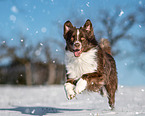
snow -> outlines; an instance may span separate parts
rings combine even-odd
[[[10,19],[14,24],[16,20],[16,16],[14,15],[10,15]]]
[[[7,43],[5,42],[7,41],[2,41],[3,44]]]
[[[81,14],[84,14],[84,10],[82,8],[81,10]]]
[[[17,86],[0,86],[0,92],[1,90],[0,99],[0,116],[30,116],[34,115],[41,116],[46,116],[50,115],[55,116],[144,116],[145,114],[145,92],[143,91],[145,87],[133,87],[119,86],[118,90],[116,94],[116,107],[115,109],[111,111],[108,107],[107,99],[106,97],[102,97],[97,93],[90,93],[86,91],[85,91],[81,94],[76,96],[76,98],[69,100],[66,99],[64,88],[62,85],[55,85],[51,86],[35,86],[29,87]]]
[[[46,27],[42,27],[41,30],[42,33],[45,33],[47,31]]]
[[[123,9],[122,11],[121,9],[119,16],[122,16],[124,13]]]
[[[11,9],[12,12],[14,13],[18,13],[18,10],[16,6],[12,6]]]
[[[86,4],[87,7],[90,7],[90,3],[88,1]]]
[[[139,1],[139,4],[142,5],[142,1]]]
[[[139,25],[139,29],[140,28],[143,26]]]
[[[40,43],[41,46],[43,46],[43,43]]]
[[[34,32],[37,34],[38,32],[39,31]]]

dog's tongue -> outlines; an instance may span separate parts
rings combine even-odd
[[[75,57],[79,57],[81,54],[81,50],[79,51],[75,51],[74,53]]]

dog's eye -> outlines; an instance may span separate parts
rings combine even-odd
[[[81,39],[82,41],[86,39],[84,38],[83,36]]]
[[[74,38],[72,36],[71,39],[72,43],[74,40]]]

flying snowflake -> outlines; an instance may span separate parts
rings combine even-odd
[[[90,7],[90,3],[88,1],[86,4],[87,7]]]
[[[43,46],[43,43],[40,43],[41,46]]]
[[[37,34],[38,32],[39,31],[34,32]]]
[[[42,27],[41,30],[42,33],[45,33],[47,31],[46,27]]]
[[[10,15],[10,19],[14,24],[16,20],[16,16],[12,15]]]
[[[142,1],[139,1],[139,4],[142,5]]]
[[[7,41],[2,41],[3,44],[7,43],[5,42]]]
[[[12,12],[14,13],[18,13],[18,10],[16,6],[12,6],[11,9]]]
[[[81,14],[84,14],[84,10],[82,8],[81,10]]]
[[[119,16],[122,16],[124,13],[123,9],[122,11],[121,9]]]

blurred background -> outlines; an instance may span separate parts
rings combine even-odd
[[[68,19],[77,27],[83,26],[86,20],[89,19],[92,21],[96,38],[98,42],[101,37],[109,39],[112,47],[112,52],[117,64],[118,77],[119,81],[119,85],[134,86],[141,86],[145,85],[145,0],[77,0],[0,0],[0,84],[23,85],[39,85],[62,84],[65,82],[65,76],[64,55],[65,41],[63,38],[63,25]]]

